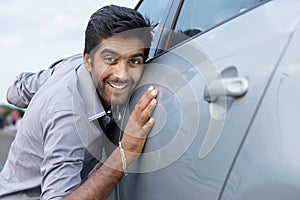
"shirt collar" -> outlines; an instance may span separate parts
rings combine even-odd
[[[81,102],[80,104],[85,106],[85,111],[90,122],[95,120],[106,115],[106,113],[96,90],[96,88],[92,80],[90,73],[88,72],[83,64],[81,64],[81,65],[77,70],[78,81],[77,86],[79,92],[83,102]],[[77,102],[75,101],[74,101],[72,102]]]

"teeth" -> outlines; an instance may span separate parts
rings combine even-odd
[[[118,85],[110,83],[109,83],[111,86],[115,88],[120,90],[125,88],[127,85],[126,84],[124,85]]]

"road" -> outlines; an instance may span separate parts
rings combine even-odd
[[[13,132],[10,130],[5,130],[0,129],[0,172],[6,160],[9,149],[10,146],[14,138],[14,132]]]

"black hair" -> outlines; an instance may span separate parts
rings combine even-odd
[[[116,35],[121,34],[121,37],[136,37],[140,39],[144,42],[145,48],[145,55],[147,59],[152,39],[151,30],[151,26],[150,21],[142,16],[139,12],[134,10],[130,8],[122,7],[114,5],[110,5],[99,9],[91,16],[86,29],[85,34],[85,43],[84,52],[89,54],[100,44],[102,40]],[[127,31],[128,34],[122,34]],[[134,30],[132,31],[129,32],[129,30]]]

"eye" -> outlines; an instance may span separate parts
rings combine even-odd
[[[143,59],[141,58],[132,58],[130,61],[131,64],[135,66],[142,65],[143,63]]]
[[[117,63],[117,59],[111,56],[108,56],[104,57],[104,62],[109,65],[116,64]]]

